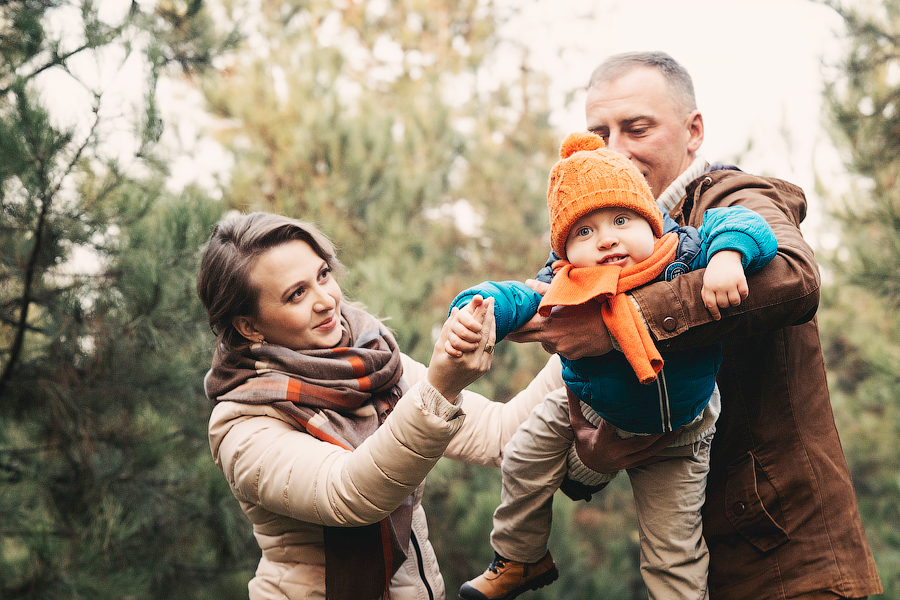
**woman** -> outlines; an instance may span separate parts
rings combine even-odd
[[[329,240],[309,224],[272,214],[256,213],[220,222],[212,234],[200,268],[197,289],[217,338],[216,352],[205,382],[207,394],[216,402],[208,427],[212,454],[252,524],[263,555],[254,579],[249,583],[250,600],[311,598],[364,599],[387,597],[397,600],[425,597],[444,598],[444,587],[431,546],[421,503],[423,479],[442,455],[481,464],[500,465],[502,447],[546,393],[562,385],[558,360],[552,360],[530,386],[506,405],[461,390],[489,369],[494,334],[492,301],[478,300],[447,318],[428,368],[400,353],[390,333],[378,320],[344,301],[333,273],[342,269]],[[465,352],[457,354],[447,343],[450,339]]]

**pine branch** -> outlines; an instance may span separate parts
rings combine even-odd
[[[50,177],[47,167],[47,160],[40,154],[40,140],[36,139],[31,127],[25,128],[27,138],[32,150],[32,154],[36,159],[38,179],[41,189],[41,208],[35,230],[33,245],[25,270],[22,297],[22,304],[13,342],[10,348],[8,360],[0,377],[0,397],[1,399],[15,367],[19,360],[28,326],[28,317],[35,293],[33,287],[51,208],[53,202],[67,176],[71,173],[84,151],[93,140],[100,122],[99,107],[95,105],[94,111],[95,117],[85,141],[78,148],[56,183],[51,190]],[[27,99],[23,96],[19,98],[20,114],[27,117]]]
[[[54,55],[50,61],[38,67],[30,73],[17,78],[17,81],[0,89],[0,96],[4,96],[10,92],[11,88],[19,84],[23,84],[45,71],[58,66],[65,66],[67,60],[82,51],[93,48],[96,45],[89,43],[84,43],[79,47],[62,55]]]
[[[900,35],[895,35],[888,31],[882,26],[872,21],[860,17],[858,9],[852,9],[846,8],[837,0],[822,0],[822,4],[834,10],[844,21],[853,36],[860,38],[870,37],[876,40],[883,41],[896,48],[900,45]],[[896,58],[899,55],[895,52],[886,54],[887,56]]]

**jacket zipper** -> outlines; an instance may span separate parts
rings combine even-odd
[[[658,375],[657,384],[659,396],[661,423],[663,432],[671,432],[673,429],[671,421],[670,407],[668,393],[665,378],[665,369],[661,369]]]
[[[420,578],[428,594],[429,600],[434,600],[434,594],[428,582],[425,572],[423,560],[420,546],[416,537],[415,532],[411,532],[410,538],[416,554],[416,562]]]

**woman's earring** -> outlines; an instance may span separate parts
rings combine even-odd
[[[259,344],[266,344],[266,342],[264,338],[264,336],[260,336],[259,340],[258,341]]]

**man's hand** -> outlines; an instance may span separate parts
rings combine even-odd
[[[602,473],[611,473],[621,470],[657,462],[666,458],[658,456],[659,451],[673,443],[680,430],[658,435],[638,436],[622,440],[615,432],[615,427],[605,421],[601,421],[599,427],[593,426],[583,415],[579,399],[568,391],[568,401],[570,421],[574,431],[576,451],[582,462],[592,470]]]
[[[505,338],[515,342],[540,342],[547,353],[558,353],[572,361],[587,356],[598,356],[608,353],[613,347],[605,324],[601,316],[600,303],[588,302],[587,304],[571,307],[555,307],[547,318],[537,314],[529,321]],[[542,294],[549,285],[527,279],[526,284]],[[542,289],[537,288],[541,286],[547,286]]]

